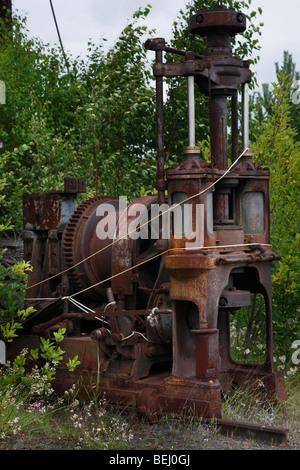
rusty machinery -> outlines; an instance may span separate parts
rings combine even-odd
[[[269,170],[253,162],[253,152],[248,149],[247,88],[252,76],[248,63],[232,55],[229,38],[246,30],[246,18],[243,13],[221,7],[213,10],[202,10],[190,18],[189,33],[207,37],[207,44],[203,56],[168,48],[162,38],[147,41],[144,47],[155,52],[154,75],[156,79],[157,125],[157,195],[144,197],[122,206],[119,200],[107,196],[91,198],[77,207],[77,194],[86,191],[83,180],[65,180],[65,191],[24,195],[24,243],[25,259],[30,260],[33,270],[29,277],[26,302],[37,310],[24,324],[24,334],[12,344],[11,353],[24,347],[38,345],[40,336],[52,337],[53,332],[59,328],[67,329],[62,347],[70,358],[77,354],[81,365],[71,374],[62,365],[57,372],[55,387],[60,392],[79,378],[84,383],[94,382],[115,403],[133,406],[147,414],[191,411],[206,418],[221,416],[221,392],[233,383],[263,383],[269,396],[281,400],[286,397],[282,375],[273,369],[271,267],[280,257],[273,252],[270,245],[269,204]],[[163,77],[187,76],[189,133],[182,163],[164,171]],[[252,294],[262,294],[265,305],[265,360],[258,364],[239,363],[232,358],[230,340],[230,321],[236,311],[250,305]],[[158,227],[156,237],[150,236],[143,239],[128,235],[113,239],[96,236],[99,220],[108,226],[111,217],[115,217],[117,231],[129,227],[140,205],[146,208],[149,231],[153,221],[151,207],[167,203],[167,207],[180,207],[187,221],[178,236],[176,224],[170,223],[170,234],[167,239],[162,236],[162,223]],[[194,83],[210,100],[210,118],[211,162],[202,161],[195,139]],[[238,89],[243,91],[243,151],[238,150]],[[228,169],[228,98],[231,102],[232,167]],[[186,59],[179,63],[163,63],[163,51],[184,55]]]

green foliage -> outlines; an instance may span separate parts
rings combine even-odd
[[[79,177],[86,178],[89,192],[99,192],[114,196],[125,195],[129,198],[138,196],[140,191],[137,175],[142,176],[148,189],[153,182],[156,169],[155,162],[155,150],[154,90],[150,83],[152,79],[142,39],[154,33],[141,24],[150,11],[148,7],[137,11],[112,48],[105,54],[103,50],[103,41],[98,45],[89,43],[89,55],[85,62],[68,57],[69,66],[66,70],[63,56],[59,51],[36,40],[29,40],[25,29],[26,21],[20,18],[14,18],[13,39],[8,31],[3,31],[4,41],[0,45],[0,79],[6,83],[7,103],[1,106],[0,125],[1,137],[4,148],[0,152],[0,171],[6,182],[5,192],[6,198],[2,205],[0,216],[2,220],[11,219],[17,231],[21,230],[22,210],[22,193],[27,192],[42,192],[62,188],[65,177]]]
[[[29,263],[23,261],[7,267],[0,263],[0,320],[5,318],[12,317],[20,306],[22,307],[22,301],[23,301],[26,289],[27,276],[28,272],[32,270]]]
[[[17,318],[21,321],[16,321],[12,318],[10,322],[7,322],[2,325],[0,325],[0,337],[2,337],[4,341],[8,342],[12,342],[13,338],[17,337],[16,331],[22,329],[22,322],[24,322],[30,314],[34,312],[36,310],[32,307],[28,307],[28,308],[22,310],[18,310],[17,313]]]
[[[57,344],[64,339],[64,329],[56,331],[54,342],[49,339],[41,338],[40,348],[31,349],[30,353],[25,349],[13,359],[12,365],[9,361],[0,369],[0,408],[5,406],[4,404],[9,394],[14,394],[19,397],[26,397],[29,403],[33,400],[37,400],[37,397],[47,399],[54,393],[51,384],[55,376],[57,366],[63,361],[64,352]],[[6,324],[8,333],[6,340],[10,342],[15,335],[10,334],[14,328],[22,328],[21,324],[17,326],[13,320]],[[73,357],[75,358],[70,358],[66,364],[69,371],[74,371],[77,365],[79,365],[78,356]]]
[[[25,296],[28,272],[32,270],[30,263],[23,261],[10,266],[11,265],[5,265],[2,261],[5,250],[0,251],[0,323],[1,323],[5,320],[12,318],[11,322],[4,325],[0,324],[0,335],[4,340],[10,342],[13,338],[17,336],[16,331],[22,327],[22,322],[35,310],[31,307],[23,309],[24,298]],[[6,198],[2,194],[5,184],[4,180],[0,178],[0,208]],[[8,222],[5,224],[0,224],[0,234],[13,228],[11,224]],[[17,317],[17,322],[13,317]]]
[[[300,138],[300,118],[299,93],[298,89],[300,84],[300,72],[296,71],[296,65],[293,61],[292,55],[288,51],[284,51],[282,64],[280,67],[278,61],[275,65],[276,77],[279,84],[284,76],[289,88],[289,96],[290,100],[289,105],[290,125],[293,130],[296,131],[295,137],[298,141]],[[252,118],[250,122],[250,131],[253,141],[255,137],[264,121],[267,117],[273,115],[276,99],[270,85],[271,84],[263,83],[261,92],[257,91],[250,96],[250,106],[252,110]]]
[[[31,40],[27,38],[24,19],[17,17],[13,23],[13,32],[0,29],[3,40],[0,45],[0,59],[1,79],[6,83],[6,104],[1,105],[0,123],[2,148],[0,155],[0,172],[6,183],[4,193],[6,197],[1,207],[1,220],[10,219],[18,232],[21,228],[22,212],[22,194],[27,191],[47,191],[58,185],[63,183],[63,176],[66,166],[66,153],[72,159],[74,149],[70,148],[69,130],[72,126],[73,115],[78,99],[71,76],[65,73],[61,56],[59,52],[43,44],[38,40]]]
[[[82,106],[77,108],[75,116],[75,125],[80,131],[79,141],[80,149],[83,155],[89,155],[89,171],[94,171],[96,188],[113,196],[125,195],[131,197],[139,195],[140,185],[136,176],[141,175],[145,184],[150,185],[153,181],[155,166],[154,150],[155,146],[154,91],[150,84],[151,77],[149,69],[146,65],[147,60],[146,51],[143,45],[142,38],[145,34],[151,35],[144,26],[137,25],[137,20],[144,19],[149,12],[149,7],[144,11],[138,10],[133,17],[133,21],[129,23],[107,55],[101,54],[94,45],[90,45],[90,63],[82,77],[81,90],[86,96]]]
[[[74,371],[78,364],[79,366],[80,362],[78,359],[78,355],[75,355],[73,359],[69,358],[68,362],[66,364],[70,372]]]
[[[64,396],[51,401],[51,389],[47,392],[43,384],[44,379],[38,371],[34,369],[31,377],[28,377],[26,392],[19,385],[6,383],[7,387],[2,385],[0,372],[0,445],[1,449],[11,442],[24,441],[32,449],[41,449],[53,448],[85,450],[98,450],[127,449],[132,438],[131,427],[122,414],[116,414],[116,409],[112,410],[105,398],[95,397],[90,402],[86,399],[84,403],[77,399],[77,390],[73,387],[68,390]],[[24,360],[24,355],[19,359],[20,369]]]
[[[40,348],[35,350],[31,350],[29,360],[35,363],[43,361],[43,363],[40,369],[36,367],[28,367],[26,356],[27,352],[24,352],[15,357],[12,365],[6,364],[0,371],[0,409],[1,407],[1,396],[5,396],[8,387],[24,394],[26,390],[32,389],[36,390],[35,386],[38,376],[41,384],[40,393],[50,392],[50,385],[56,372],[56,366],[60,364],[63,360],[64,352],[58,345],[64,338],[65,329],[60,329],[53,333],[54,337],[54,342],[49,339],[41,338]],[[11,342],[18,336],[19,332],[23,328],[23,324],[30,315],[36,311],[33,307],[23,308],[28,272],[32,269],[29,263],[25,262],[19,262],[11,266],[5,266],[2,261],[3,251],[0,255],[0,339],[7,343]],[[70,371],[74,371],[75,367],[80,364],[77,355],[72,359],[70,358],[66,364]],[[0,192],[4,185],[3,180],[0,180]],[[0,194],[0,205],[4,199]],[[10,226],[6,224],[6,229]],[[4,229],[0,227],[0,232]]]
[[[236,311],[232,316],[230,324],[231,346],[231,354],[234,360],[246,363],[265,363],[266,342],[265,319],[266,312],[265,309],[265,298],[260,294],[252,294],[250,307],[244,307]]]

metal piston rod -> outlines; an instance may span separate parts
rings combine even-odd
[[[191,75],[187,77],[188,97],[188,145],[193,148],[196,144],[195,131],[195,106],[194,85],[194,77],[195,76]]]
[[[243,149],[245,149],[249,148],[249,90],[248,83],[244,83],[242,86],[242,122],[243,130],[242,134],[243,138]]]

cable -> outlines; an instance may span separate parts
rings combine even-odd
[[[69,73],[70,73],[69,69],[69,65],[67,59],[64,49],[60,34],[60,33],[57,22],[53,6],[52,1],[53,0],[49,0],[55,24],[59,40],[62,51],[66,65],[68,72]]]

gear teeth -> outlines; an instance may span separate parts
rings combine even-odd
[[[76,245],[76,240],[78,235],[78,231],[84,219],[86,221],[89,215],[88,213],[91,207],[100,202],[116,199],[112,197],[99,196],[90,199],[81,204],[75,211],[70,218],[65,228],[62,239],[63,257],[64,269],[68,269],[68,275],[71,285],[76,289],[80,290],[87,287],[82,278],[83,276],[79,266],[75,266],[82,260],[75,259],[74,249]]]

